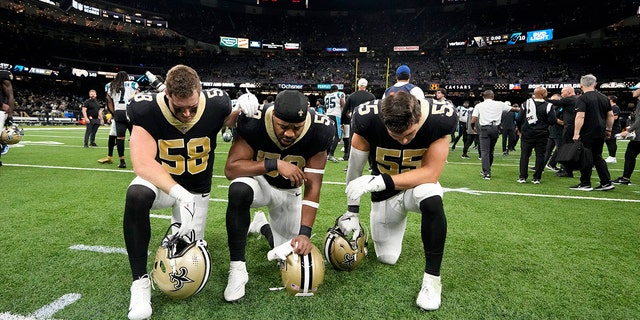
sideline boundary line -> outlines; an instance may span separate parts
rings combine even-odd
[[[630,199],[610,198],[590,197],[580,196],[558,195],[541,194],[525,193],[509,192],[499,191],[488,191],[474,190],[466,188],[458,188],[454,189],[450,188],[443,188],[445,192],[457,192],[466,193],[474,195],[490,194],[495,195],[504,195],[521,196],[532,197],[555,198],[568,199],[587,200],[606,201],[623,202],[640,203],[640,199]]]
[[[459,192],[473,194],[485,194],[506,195],[519,196],[538,197],[551,198],[574,199],[579,199],[601,201],[626,202],[633,203],[640,203],[640,200],[636,199],[607,198],[579,196],[557,195],[543,194],[523,193],[499,191],[493,191],[473,190],[466,188],[458,188],[454,189],[450,188],[444,188],[446,192]],[[90,168],[69,167],[57,166],[34,165],[20,164],[6,164],[5,162],[4,166],[26,167],[48,169],[74,170],[79,171],[95,171],[108,172],[133,173],[133,170]],[[345,185],[345,182],[323,181],[323,184],[334,185]],[[213,198],[209,201],[216,202],[227,202],[227,199],[221,199]],[[227,179],[225,176],[217,175],[213,175],[213,178]]]

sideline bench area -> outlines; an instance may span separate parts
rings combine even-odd
[[[57,117],[53,117],[49,118],[48,123],[45,118],[37,117],[13,117],[13,122],[17,124],[26,125],[75,125],[79,122],[74,118]]]

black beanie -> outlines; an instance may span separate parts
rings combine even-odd
[[[294,90],[284,90],[276,96],[274,107],[274,115],[278,118],[286,122],[293,123],[298,123],[306,120],[308,106],[307,103],[307,98],[301,92]]]

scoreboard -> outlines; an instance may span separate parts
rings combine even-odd
[[[520,32],[516,32],[511,34],[508,41],[507,42],[508,45],[512,45],[518,43],[526,42],[526,35]]]
[[[517,32],[484,36],[475,36],[462,40],[448,41],[447,45],[450,48],[460,47],[458,48],[469,47],[485,47],[505,45],[513,45],[523,43],[531,43],[549,41],[553,39],[553,29],[546,29],[544,30],[540,30],[524,32]]]
[[[526,42],[526,35],[521,32],[514,32],[516,33],[504,34],[493,35],[487,36],[479,36],[473,37],[474,41],[467,46],[474,46],[483,47],[488,46],[509,45],[513,45],[518,43],[522,43]]]
[[[494,45],[499,45],[507,43],[508,40],[511,36],[508,34],[503,34],[501,35],[497,35],[487,36],[486,35],[485,40],[489,46]]]

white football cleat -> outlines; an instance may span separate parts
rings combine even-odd
[[[147,274],[137,280],[133,281],[130,289],[131,295],[128,317],[131,320],[138,320],[149,319],[152,313],[152,309],[150,300],[151,298],[151,287],[150,280]]]
[[[264,212],[260,210],[259,210],[255,212],[253,221],[250,223],[248,231],[249,234],[253,234],[257,233],[259,234],[262,227],[263,226],[268,223]]]
[[[229,273],[228,282],[224,292],[224,297],[227,302],[235,302],[243,298],[245,294],[245,286],[248,281],[248,273],[246,269],[246,263],[243,261],[230,261],[230,269]]]
[[[441,303],[441,292],[442,290],[441,279],[439,276],[435,276],[425,273],[423,279],[422,287],[416,300],[416,303],[419,308],[429,311],[438,309]]]
[[[606,163],[617,163],[617,159],[614,157],[608,156],[605,160]]]

